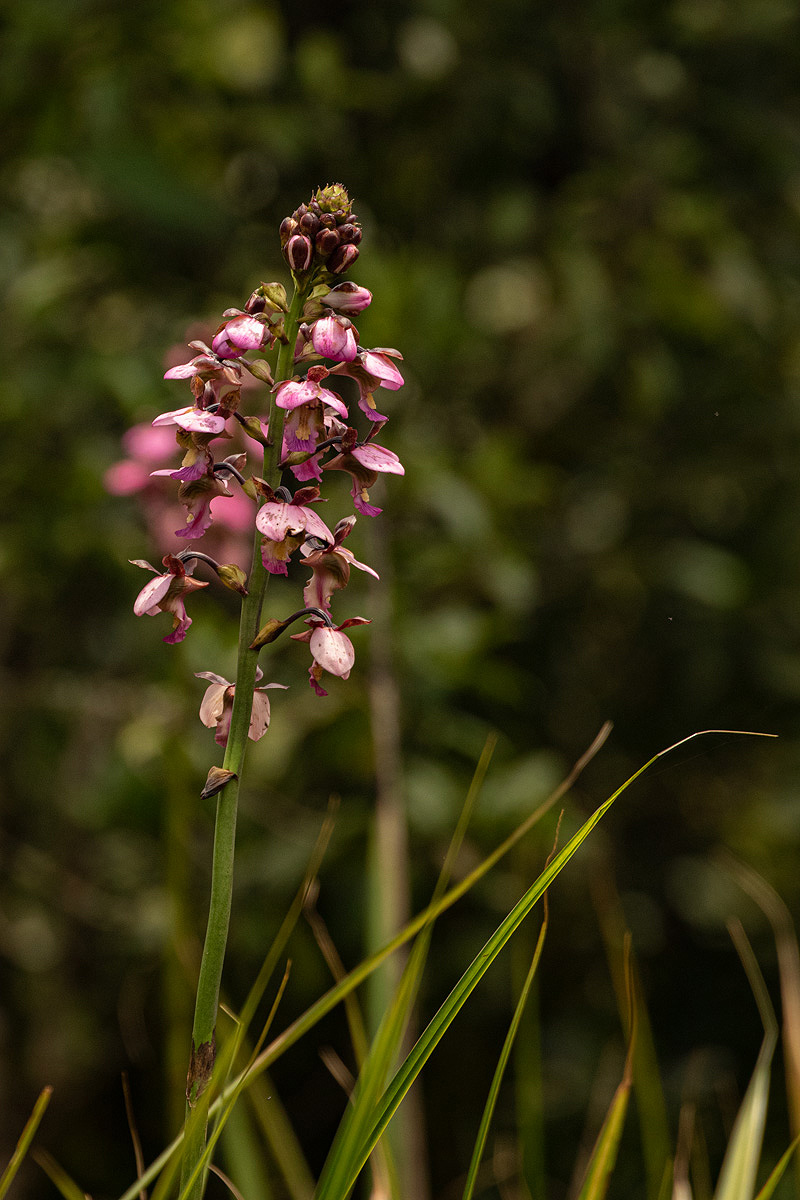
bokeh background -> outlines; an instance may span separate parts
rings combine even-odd
[[[384,516],[359,523],[349,545],[384,576],[374,593],[358,578],[340,603],[377,621],[357,634],[357,669],[323,701],[307,689],[305,650],[279,646],[268,675],[292,687],[274,698],[271,733],[250,755],[227,983],[229,1003],[240,1005],[302,872],[331,795],[341,802],[317,905],[347,966],[377,939],[371,878],[393,875],[394,897],[402,904],[403,848],[369,876],[370,853],[408,826],[411,907],[424,905],[487,734],[500,739],[460,869],[476,863],[546,795],[609,718],[615,731],[567,803],[567,830],[655,752],[702,728],[777,732],[779,741],[712,737],[681,748],[628,791],[551,893],[552,924],[517,1079],[503,1093],[483,1196],[521,1196],[516,1117],[533,1111],[540,1039],[545,1154],[529,1128],[524,1175],[531,1194],[564,1197],[586,1124],[594,1129],[621,1071],[623,1041],[604,940],[618,898],[636,946],[673,1128],[691,1076],[713,1171],[762,1034],[757,1012],[725,924],[740,915],[775,994],[775,955],[769,927],[719,862],[722,848],[759,870],[796,914],[800,896],[800,129],[798,8],[789,0],[670,0],[648,4],[449,0],[301,5],[254,0],[9,0],[2,40],[2,387],[0,958],[0,1159],[7,1157],[40,1087],[56,1088],[39,1140],[95,1197],[120,1193],[134,1174],[119,1073],[127,1071],[147,1159],[159,1150],[178,1120],[194,965],[204,924],[212,809],[198,794],[217,749],[197,718],[204,670],[233,670],[236,600],[211,588],[193,603],[194,626],[182,647],[163,646],[167,620],[135,620],[131,604],[144,580],[128,558],[157,558],[151,495],[111,496],[104,483],[127,428],[185,400],[161,375],[184,343],[263,280],[284,279],[276,226],[318,183],[345,182],[366,229],[355,278],[376,296],[360,323],[364,345],[397,345],[405,355],[406,388],[388,396],[388,440],[407,468],[383,493]],[[432,1061],[422,1083],[431,1196],[448,1198],[464,1169],[534,929],[493,970]],[[552,842],[554,817],[441,923],[420,1005],[424,1020],[539,868]],[[319,1169],[345,1100],[319,1054],[328,1045],[352,1068],[345,1025],[337,1013],[281,1064],[274,1081],[313,1169]],[[292,941],[293,971],[277,1024],[285,1023],[328,986],[329,973],[306,922]],[[613,1196],[643,1195],[643,1168],[632,1114]],[[779,1072],[766,1145],[773,1162],[790,1138]],[[15,1185],[21,1198],[56,1194],[33,1163]]]

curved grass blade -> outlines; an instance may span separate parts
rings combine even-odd
[[[761,972],[740,923],[731,923],[730,931],[748,977],[761,1017],[765,1033],[754,1071],[735,1121],[713,1200],[753,1200],[767,1110],[771,1062],[777,1042],[778,1032],[777,1022]]]
[[[40,1092],[31,1114],[23,1129],[14,1151],[0,1179],[0,1200],[5,1196],[23,1161],[49,1103],[53,1089],[49,1084]]]
[[[459,1011],[501,950],[527,915],[619,796],[654,763],[673,750],[704,734],[713,733],[736,733],[731,730],[706,730],[690,735],[655,755],[632,775],[593,813],[525,894],[486,943],[433,1018],[400,1068],[383,1097],[370,1134],[361,1151],[359,1163],[348,1181],[347,1190],[341,1193],[342,1197],[348,1194],[373,1147],[382,1134],[404,1096]]]
[[[379,1106],[375,1120],[341,1197],[348,1194],[374,1145],[382,1134],[403,1098],[446,1031],[490,966],[516,930],[556,877],[577,851],[599,821],[632,780],[634,776],[597,809],[527,891],[488,940],[434,1016],[390,1084]]]

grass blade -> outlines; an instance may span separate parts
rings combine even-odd
[[[411,1085],[461,1008],[501,950],[556,877],[573,856],[618,797],[656,761],[678,747],[700,736],[710,733],[736,733],[730,730],[706,730],[690,735],[655,755],[623,783],[587,820],[511,911],[470,965],[433,1018],[387,1089],[368,1139],[362,1148],[359,1165],[341,1195],[346,1196],[353,1185],[361,1168]]]
[[[633,1064],[634,1088],[647,1185],[646,1194],[653,1200],[658,1200],[663,1188],[664,1165],[673,1155],[663,1088],[649,1016],[641,988],[637,986],[637,1036]],[[605,861],[591,880],[592,893],[606,952],[620,1016],[624,1024],[627,1004],[626,974],[623,949],[626,934],[624,913],[610,862]],[[635,979],[637,975],[635,957],[631,957],[631,964]]]
[[[774,889],[755,871],[726,854],[722,856],[722,863],[765,914],[772,927],[776,945],[780,980],[782,1019],[782,1040],[785,1078],[791,1118],[791,1132],[796,1137],[800,1136],[800,951],[793,921],[788,908]],[[800,1195],[800,1161],[797,1161],[797,1190]]]
[[[10,1160],[0,1179],[0,1200],[5,1196],[23,1161],[49,1103],[53,1090],[51,1086],[46,1086],[39,1095],[29,1118],[24,1127]]]
[[[770,1200],[792,1157],[800,1144],[800,1135],[797,1136],[789,1146],[780,1159],[757,1195],[756,1200]]]
[[[579,1195],[579,1200],[604,1200],[615,1163],[627,1111],[633,1079],[633,1068],[637,1035],[637,1019],[638,1005],[635,995],[629,935],[625,945],[625,977],[629,1017],[628,1021],[629,1041],[623,1076],[613,1098],[590,1159]]]
[[[777,1041],[778,1027],[765,984],[750,946],[739,923],[732,923],[730,931],[746,972],[757,1003],[765,1030],[765,1034],[755,1068],[734,1124],[713,1200],[753,1200],[767,1110],[771,1062]]]
[[[548,916],[546,909],[532,960],[505,1040],[491,1084],[475,1143],[463,1194],[463,1200],[472,1200],[483,1155],[490,1125],[498,1099],[501,1085],[540,960],[548,925]]]
[[[621,793],[646,768],[642,768],[596,810],[528,890],[503,921],[467,969],[432,1019],[392,1081],[383,1098],[370,1133],[361,1151],[359,1164],[349,1180],[347,1190],[340,1194],[347,1195],[372,1148],[385,1129],[404,1096],[450,1025],[492,963],[525,918],[563,868],[571,859],[596,825]]]
[[[32,1157],[45,1172],[65,1200],[90,1200],[87,1193],[82,1190],[50,1154],[41,1150],[33,1153]]]

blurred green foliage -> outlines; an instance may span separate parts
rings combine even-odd
[[[0,834],[0,1159],[7,1156],[41,1085],[56,1085],[41,1137],[93,1195],[121,1190],[133,1174],[118,1073],[129,1068],[145,1145],[155,1153],[173,1124],[183,1051],[165,1048],[185,1015],[205,908],[211,811],[196,798],[216,748],[195,714],[203,691],[193,672],[232,670],[236,608],[230,596],[203,596],[185,645],[164,648],[159,624],[133,619],[131,604],[143,581],[126,560],[155,555],[134,503],[106,496],[102,480],[126,427],[182,402],[162,377],[164,352],[282,270],[276,226],[318,184],[341,179],[355,198],[366,232],[355,278],[376,294],[360,325],[365,345],[396,345],[406,354],[406,389],[391,396],[390,439],[408,473],[388,487],[379,531],[360,522],[351,541],[358,558],[379,549],[392,599],[392,649],[402,697],[404,782],[412,840],[414,906],[423,904],[487,731],[503,735],[473,832],[472,855],[487,850],[543,796],[609,717],[617,724],[611,743],[582,780],[568,820],[602,798],[656,750],[702,727],[771,730],[781,742],[695,744],[628,795],[555,891],[540,984],[551,1195],[562,1196],[603,1048],[622,1045],[589,882],[614,871],[638,951],[674,1118],[690,1051],[704,1049],[708,1095],[746,1084],[760,1037],[757,1016],[724,927],[728,914],[742,913],[773,982],[772,947],[764,925],[711,861],[722,844],[760,870],[797,912],[800,838],[800,144],[798,8],[787,0],[682,0],[650,5],[453,0],[292,5],[253,0],[9,1],[3,38],[0,263],[4,357],[1,416],[5,521],[0,529],[0,746],[5,793]],[[365,861],[375,787],[366,691],[369,633],[361,632],[354,676],[322,702],[310,694],[296,645],[279,647],[271,676],[293,686],[274,700],[272,731],[249,759],[228,978],[230,1002],[239,1004],[299,877],[331,792],[343,796],[337,832],[323,872],[320,908],[347,963],[364,953]],[[464,1169],[512,1001],[509,963],[494,972],[439,1053],[426,1087],[434,1195]],[[550,849],[548,831],[447,918],[422,1006],[434,1006]],[[343,1101],[312,1045],[298,1049],[275,1076],[313,1164],[320,1165]],[[326,987],[327,971],[307,930],[297,935],[285,1019]],[[634,1136],[617,1186],[632,1195],[641,1172]],[[779,1096],[768,1140],[776,1158],[789,1138]],[[349,1056],[342,1018],[335,1017],[319,1034]],[[354,579],[347,611],[368,613],[373,601]],[[716,1099],[706,1130],[713,1159],[722,1140]],[[33,1167],[21,1183],[32,1197],[49,1187]],[[499,1116],[501,1134],[514,1126],[510,1094]]]

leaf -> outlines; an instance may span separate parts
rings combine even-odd
[[[638,1006],[636,998],[629,936],[627,936],[625,951],[625,979],[629,1016],[629,1041],[623,1077],[615,1093],[588,1164],[584,1181],[579,1194],[579,1200],[602,1200],[605,1196],[615,1164],[628,1106],[633,1079],[633,1069],[637,1035],[637,1012]]]
[[[23,1161],[49,1103],[53,1090],[51,1086],[45,1086],[39,1095],[29,1118],[24,1127],[10,1160],[0,1179],[0,1200],[5,1196]]]
[[[91,1200],[88,1196],[71,1178],[50,1154],[45,1151],[40,1150],[34,1152],[32,1156],[49,1177],[62,1196],[66,1200]],[[140,1187],[137,1181],[136,1191],[137,1195]]]
[[[765,984],[752,950],[740,924],[731,923],[730,931],[746,972],[764,1024],[765,1034],[754,1071],[735,1121],[713,1200],[754,1200],[755,1180],[760,1158],[768,1100],[771,1063],[777,1041],[778,1027]]]

